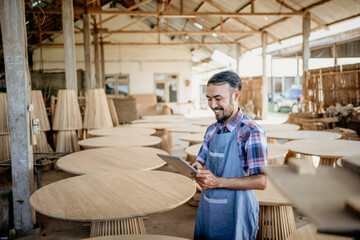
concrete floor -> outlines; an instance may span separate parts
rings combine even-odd
[[[192,239],[193,235],[197,209],[197,207],[192,206],[195,201],[190,201],[177,208],[167,212],[151,215],[145,218],[145,223],[147,234],[153,234],[174,236]],[[81,239],[90,237],[90,222],[76,222],[59,220],[45,216],[41,214],[37,213],[36,216],[37,221],[40,225],[36,235],[21,236],[17,239],[28,240],[33,239],[50,240]],[[58,170],[53,169],[51,170],[42,172],[42,185],[44,186],[50,183],[74,176],[74,175]],[[186,154],[184,150],[187,147],[188,143],[179,140],[178,137],[183,134],[173,134],[174,140],[173,155],[184,157]],[[269,118],[271,123],[278,121],[282,122],[286,120],[286,118],[283,114],[278,117],[272,114]],[[304,225],[309,221],[302,219],[295,211],[297,228]],[[173,171],[170,167],[166,166],[158,170]],[[199,198],[199,193],[196,193],[195,198]],[[190,121],[187,121],[188,125],[191,125]]]

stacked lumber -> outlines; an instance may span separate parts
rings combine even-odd
[[[50,131],[50,123],[47,114],[43,98],[42,92],[39,90],[32,90],[31,93],[31,99],[33,106],[32,119],[39,119],[39,123],[40,131],[36,136],[36,144],[33,145],[33,152],[36,153],[47,153],[52,152],[52,150],[48,145],[48,143],[46,135],[46,131]]]
[[[113,127],[113,124],[107,100],[104,89],[89,89],[87,93],[86,99],[86,103],[84,121],[84,128],[89,130],[90,129],[110,128]]]
[[[6,93],[0,93],[0,162],[10,160],[10,147],[9,128],[8,120],[7,101],[7,97]]]
[[[56,152],[72,152],[80,150],[78,143],[77,135],[76,130],[82,129],[82,121],[79,106],[78,99],[75,90],[71,89],[63,89],[59,90],[57,100],[53,125],[53,130],[58,131],[56,139]]]
[[[119,122],[124,124],[126,123],[130,123],[134,120],[138,119],[138,114],[136,104],[137,106],[136,102],[137,100],[131,96],[130,97],[114,99],[114,103],[118,118]]]
[[[241,95],[239,99],[239,106],[243,107],[247,105],[251,100],[254,107],[254,108],[253,112],[255,116],[255,118],[260,119],[262,118],[261,113],[262,115],[262,84],[263,84],[262,80],[262,76],[256,76],[258,77],[242,78],[242,88]]]

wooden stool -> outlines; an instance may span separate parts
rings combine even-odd
[[[101,221],[96,221],[92,222],[91,227],[90,238],[94,237],[105,236],[113,235],[136,234],[146,234],[146,230],[142,216],[138,218],[134,218],[117,220]]]

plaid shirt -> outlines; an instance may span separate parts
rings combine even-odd
[[[267,156],[268,152],[267,145],[266,134],[264,130],[257,124],[242,113],[240,108],[238,112],[225,127],[221,122],[217,122],[209,126],[205,134],[203,143],[196,160],[203,164],[205,164],[209,149],[209,144],[210,140],[215,133],[221,134],[222,133],[232,132],[236,130],[238,131],[237,141],[238,145],[239,159],[241,159],[244,170],[246,175],[250,175],[262,173],[260,167],[263,165],[267,165]],[[240,123],[240,127],[238,130],[237,127]]]

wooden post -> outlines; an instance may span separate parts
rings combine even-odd
[[[337,45],[334,43],[332,47],[333,57],[334,62],[334,66],[335,66],[339,65],[337,64],[338,52]]]
[[[240,58],[242,54],[241,49],[241,45],[242,44],[238,43],[236,45],[236,65],[237,63],[236,68],[237,72],[240,76]]]
[[[267,33],[265,32],[263,32],[261,36],[262,38],[262,71],[263,75],[262,80],[263,78],[262,91],[262,112],[261,117],[262,119],[266,119],[267,118],[268,108],[268,83],[266,73],[266,57],[267,39]]]
[[[28,110],[30,103],[31,81],[28,67],[27,46],[27,41],[25,19],[25,5],[24,0],[1,0],[1,27],[4,53],[6,80],[8,111],[10,138],[12,181],[14,223],[14,227],[17,232],[24,232],[33,229],[32,220],[32,212],[30,204],[30,196],[33,190],[33,158],[30,123],[31,123],[30,114]]]
[[[91,51],[90,32],[90,27],[89,14],[87,13],[86,0],[84,0],[84,6],[83,23],[83,30],[84,44],[85,64],[85,76],[86,86],[86,90],[95,88],[94,87],[94,81],[92,81],[91,70]]]
[[[101,63],[101,73],[100,88],[103,88],[104,87],[105,79],[105,67],[104,50],[104,46],[102,38],[101,37],[100,43],[100,47]]]
[[[310,28],[310,21],[311,19],[310,12],[306,12],[303,16],[303,42],[302,46],[303,54],[302,56],[303,64],[302,86],[303,96],[307,96],[307,88],[308,90],[307,83],[306,74],[309,69],[309,62],[311,51],[310,53],[310,48],[309,37],[311,29]]]
[[[62,0],[62,14],[63,32],[64,42],[65,64],[66,88],[69,89],[75,89],[77,92],[77,82],[76,67],[75,50],[74,27],[74,23],[73,0]]]
[[[101,87],[100,82],[100,65],[99,48],[98,30],[97,27],[96,16],[94,16],[94,44],[95,62],[95,88],[99,88]]]

